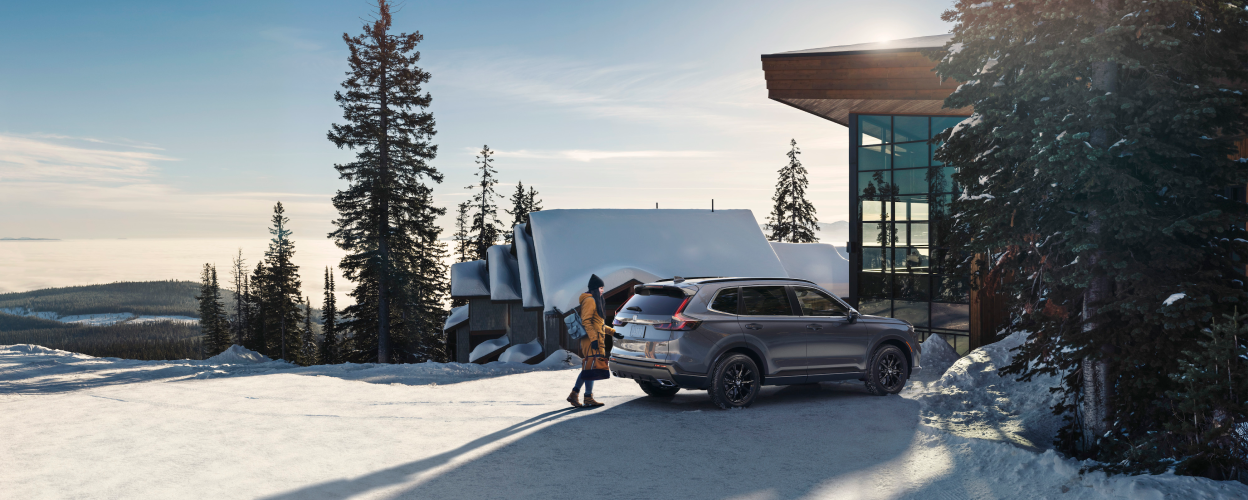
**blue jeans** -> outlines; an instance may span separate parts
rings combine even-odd
[[[578,376],[573,391],[575,392],[579,392],[583,384],[586,389],[586,395],[592,395],[594,380],[590,379],[585,379],[586,372],[582,371]]]

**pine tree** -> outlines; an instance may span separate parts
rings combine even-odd
[[[542,210],[541,201],[536,198],[538,193],[532,186],[526,191],[521,180],[517,185],[515,191],[509,199],[512,205],[512,209],[504,211],[513,217],[512,222],[505,234],[505,243],[512,243],[514,240],[514,226],[521,224],[527,224],[529,221],[529,213]]]
[[[257,277],[263,285],[261,292],[262,314],[260,319],[263,323],[264,337],[267,341],[266,354],[290,361],[297,360],[299,341],[298,324],[302,317],[300,293],[301,283],[297,266],[293,264],[294,244],[290,237],[293,232],[286,228],[290,218],[285,217],[283,205],[279,202],[275,204],[270,231],[273,236],[266,252],[262,275]]]
[[[262,261],[258,262],[246,284],[246,311],[248,315],[245,321],[247,331],[243,346],[250,350],[266,355],[271,353],[267,336],[267,323],[264,319],[266,310],[264,298],[269,295],[268,290],[267,269]]]
[[[432,189],[425,188],[419,192],[426,208],[408,223],[408,229],[418,245],[405,257],[409,267],[414,271],[405,285],[405,301],[401,309],[403,342],[405,359],[414,362],[434,361],[443,362],[447,361],[443,328],[448,312],[444,307],[450,291],[449,270],[445,263],[448,253],[446,245],[440,241],[441,229],[436,223],[438,217],[444,214],[444,210],[432,208]]]
[[[205,357],[210,357],[220,353],[229,347],[229,331],[224,307],[221,302],[220,292],[215,267],[210,264],[205,264],[201,273],[201,286],[199,295],[196,297],[199,302],[200,324],[203,337],[202,343]]]
[[[331,268],[327,267],[325,271],[324,282],[325,292],[322,313],[323,320],[322,324],[323,340],[320,353],[320,363],[325,364],[339,364],[339,342],[337,330],[337,320],[336,299],[334,293],[334,282]]]
[[[479,177],[479,182],[465,187],[468,189],[480,190],[471,198],[475,212],[472,216],[470,230],[470,252],[475,260],[484,260],[489,247],[497,243],[501,234],[502,223],[498,218],[498,208],[495,200],[499,197],[495,189],[497,182],[495,177],[496,171],[492,165],[494,152],[485,145],[475,161],[479,166],[478,171],[474,175]]]
[[[796,145],[795,140],[791,140],[791,150],[787,154],[790,162],[779,170],[779,179],[776,186],[776,192],[772,199],[775,203],[765,226],[772,234],[767,238],[772,241],[798,243],[812,243],[819,242],[816,233],[818,226],[815,207],[805,197],[805,190],[809,183],[806,177],[807,172],[797,157],[800,152]]]
[[[1198,341],[1193,349],[1184,350],[1178,361],[1178,371],[1168,375],[1177,388],[1166,393],[1174,403],[1175,418],[1166,423],[1172,435],[1193,436],[1185,456],[1176,468],[1180,474],[1202,475],[1221,480],[1236,479],[1248,482],[1248,435],[1236,426],[1248,420],[1248,325],[1244,324],[1248,315],[1238,315],[1237,308],[1235,314],[1223,315],[1225,321],[1215,322],[1211,328],[1202,329],[1203,339]],[[1166,448],[1166,443],[1146,449]]]
[[[1177,383],[1166,375],[1180,370],[1175,354],[1196,344],[1209,321],[1248,300],[1243,288],[1246,206],[1223,195],[1224,188],[1248,183],[1248,169],[1227,157],[1234,152],[1231,136],[1244,133],[1247,103],[1242,88],[1225,82],[1246,80],[1242,41],[1248,38],[1244,2],[1188,2],[1019,0],[1004,5],[962,0],[942,17],[957,24],[936,73],[964,83],[945,102],[946,108],[974,107],[975,115],[939,135],[936,159],[959,168],[953,178],[966,192],[948,203],[935,199],[931,215],[950,245],[991,259],[964,259],[954,254],[943,265],[972,275],[973,283],[982,283],[993,274],[1017,277],[1000,283],[999,297],[1011,301],[1012,328],[1032,332],[1006,372],[1027,377],[1037,373],[1062,374],[1065,401],[1053,409],[1069,422],[1059,434],[1059,447],[1067,453],[1117,464],[1110,469],[1163,471],[1166,459],[1182,458],[1199,437],[1174,427]],[[1137,451],[1151,445],[1156,452],[1142,458]]]
[[[239,247],[237,255],[232,261],[231,271],[234,287],[234,295],[235,309],[230,330],[232,338],[231,342],[240,346],[244,344],[244,340],[247,329],[246,322],[247,317],[245,291],[247,278],[245,261],[242,256],[242,249]]]
[[[456,230],[453,237],[456,247],[457,262],[464,262],[472,260],[470,254],[470,238],[468,216],[469,202],[461,202],[457,207],[456,226]]]
[[[309,298],[303,298],[303,326],[300,330],[300,340],[298,354],[298,364],[305,366],[309,366],[317,364],[319,360],[319,347],[315,339],[315,333],[313,329],[311,320],[312,310]]]
[[[357,36],[342,36],[350,51],[350,71],[335,99],[343,109],[346,124],[334,124],[327,138],[337,146],[356,150],[356,161],[335,166],[342,178],[351,182],[348,188],[337,193],[333,201],[340,216],[331,235],[337,245],[349,253],[339,265],[345,276],[356,284],[351,293],[356,302],[342,311],[347,319],[338,325],[351,331],[352,360],[387,362],[408,360],[402,340],[391,338],[403,324],[402,313],[413,300],[428,300],[429,295],[414,299],[406,294],[431,277],[417,275],[420,270],[412,263],[426,256],[425,233],[437,229],[429,226],[427,214],[444,214],[444,209],[432,207],[423,178],[441,182],[443,177],[429,162],[436,157],[437,147],[429,142],[435,133],[433,115],[426,111],[432,99],[421,87],[431,76],[415,65],[421,57],[415,46],[424,39],[420,32],[391,34],[392,20],[389,2],[378,0],[378,17]]]

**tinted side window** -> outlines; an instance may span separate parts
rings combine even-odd
[[[760,316],[768,315],[775,316],[789,316],[793,315],[786,291],[785,286],[763,286],[759,287],[741,287],[741,305],[740,314]]]
[[[722,289],[718,291],[709,308],[717,312],[737,315],[739,299],[739,289],[735,287]]]
[[[796,287],[795,294],[804,316],[846,316],[847,312],[840,303],[820,291],[808,288]]]

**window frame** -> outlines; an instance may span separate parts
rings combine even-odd
[[[713,312],[723,314],[727,314],[735,316],[740,316],[741,302],[741,286],[733,286],[729,287],[723,287],[718,289],[707,304],[707,310]],[[736,291],[738,295],[737,302],[737,311],[731,312],[722,311],[714,308],[715,302],[721,294],[730,289]]]

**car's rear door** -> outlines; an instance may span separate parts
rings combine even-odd
[[[862,322],[849,322],[849,308],[821,290],[811,287],[793,286],[794,298],[801,311],[803,327],[806,331],[808,368],[811,381],[835,379],[834,374],[855,372],[859,370],[870,340],[870,327]]]
[[[803,332],[795,328],[797,316],[784,285],[741,286],[741,300],[738,321],[748,342],[761,348],[764,355],[769,383],[795,384],[804,382],[806,374],[806,343]]]

